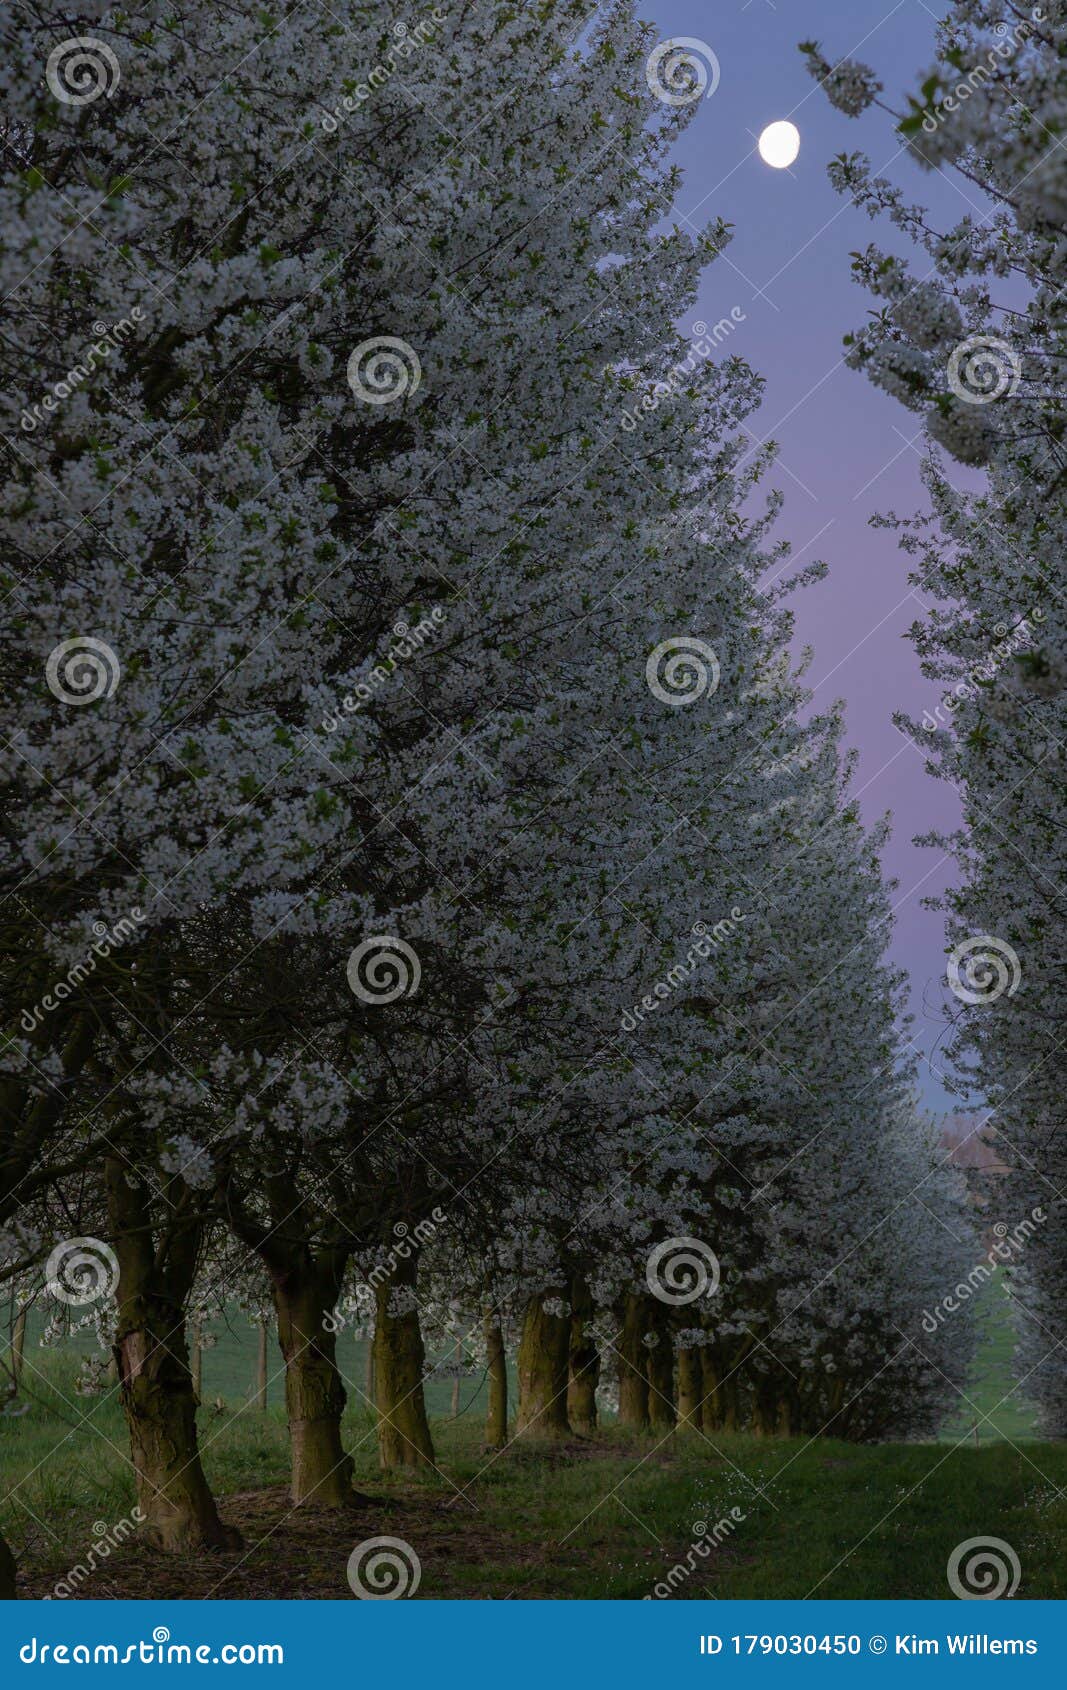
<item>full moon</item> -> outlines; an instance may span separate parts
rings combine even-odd
[[[762,131],[758,143],[758,150],[763,160],[772,167],[779,169],[787,168],[797,159],[800,146],[800,136],[797,127],[791,122],[783,120],[772,123]]]

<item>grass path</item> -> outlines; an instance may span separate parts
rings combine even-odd
[[[1021,1561],[1020,1597],[1067,1597],[1067,1445],[1037,1441],[1031,1406],[1010,1391],[1011,1331],[1004,1297],[991,1285],[980,1310],[985,1336],[968,1396],[986,1420],[975,1445],[975,1410],[963,1402],[937,1443],[864,1447],[835,1442],[676,1435],[663,1444],[606,1430],[593,1441],[573,1440],[561,1450],[515,1448],[494,1459],[481,1452],[482,1395],[475,1380],[462,1382],[463,1418],[447,1419],[452,1386],[440,1381],[427,1388],[440,1471],[399,1479],[378,1473],[372,1421],[354,1408],[344,1426],[359,1485],[374,1503],[341,1519],[316,1510],[290,1511],[287,1500],[288,1444],[280,1402],[259,1413],[246,1403],[253,1339],[238,1323],[206,1354],[201,1434],[205,1467],[226,1518],[242,1527],[245,1553],[174,1561],[131,1541],[112,1553],[78,1588],[82,1596],[346,1597],[348,1556],[362,1539],[387,1534],[411,1544],[422,1564],[421,1597],[516,1598],[547,1597],[641,1598],[660,1589],[673,1567],[672,1599],[796,1597],[942,1597],[949,1594],[944,1570],[951,1550],[967,1538],[995,1536],[1008,1542]],[[78,1398],[72,1352],[29,1350],[27,1412],[0,1416],[0,1524],[19,1555],[23,1595],[44,1596],[88,1553],[97,1531],[128,1517],[135,1500],[122,1417],[114,1397]],[[361,1347],[352,1339],[346,1372],[352,1386],[363,1383]],[[701,1553],[719,1520],[727,1522],[710,1552]]]
[[[207,1416],[204,1462],[225,1516],[245,1531],[245,1555],[171,1560],[128,1541],[79,1587],[81,1596],[344,1597],[348,1554],[364,1538],[388,1534],[412,1545],[422,1565],[421,1597],[644,1597],[678,1564],[673,1597],[939,1597],[949,1594],[944,1572],[950,1551],[966,1538],[996,1536],[1010,1543],[1023,1566],[1019,1596],[1067,1598],[1067,1445],[990,1443],[855,1446],[829,1441],[775,1440],[678,1434],[663,1445],[610,1432],[554,1450],[516,1448],[493,1460],[480,1451],[478,1429],[461,1422],[435,1424],[440,1472],[402,1480],[378,1474],[371,1424],[353,1414],[344,1429],[356,1461],[356,1483],[374,1498],[372,1505],[340,1519],[313,1509],[292,1516],[285,1495],[287,1440],[281,1414],[273,1410]],[[4,1530],[20,1554],[24,1595],[44,1596],[91,1547],[96,1522],[113,1526],[135,1502],[117,1404],[95,1398],[80,1429],[68,1430],[59,1414],[42,1405],[0,1429],[0,1482],[13,1488],[2,1508]],[[730,1522],[709,1554],[693,1551],[721,1519]]]

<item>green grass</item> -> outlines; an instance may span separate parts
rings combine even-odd
[[[980,1442],[1004,1437],[1020,1444],[1038,1438],[1034,1406],[1012,1382],[1012,1358],[1016,1340],[1008,1298],[1004,1294],[1001,1278],[995,1273],[974,1305],[980,1336],[975,1368],[967,1388],[968,1403],[960,1402],[958,1412],[951,1417],[941,1434],[944,1439],[954,1441],[977,1425]]]
[[[938,1443],[854,1446],[834,1441],[681,1434],[666,1439],[626,1437],[609,1426],[593,1441],[574,1440],[561,1450],[519,1446],[492,1457],[480,1448],[484,1395],[478,1378],[461,1382],[462,1418],[450,1419],[451,1382],[429,1386],[438,1470],[398,1476],[379,1473],[372,1422],[355,1390],[343,1430],[359,1486],[374,1502],[355,1518],[290,1517],[283,1490],[289,1473],[287,1439],[277,1380],[266,1413],[249,1405],[255,1358],[255,1334],[240,1322],[204,1359],[203,1462],[226,1517],[241,1525],[249,1549],[231,1574],[224,1560],[163,1566],[138,1544],[121,1553],[147,1567],[148,1587],[122,1583],[123,1567],[112,1561],[93,1593],[344,1596],[347,1553],[363,1537],[386,1532],[411,1542],[423,1562],[422,1597],[643,1597],[689,1556],[697,1524],[743,1514],[720,1545],[677,1584],[674,1597],[945,1597],[947,1556],[964,1538],[996,1536],[1009,1542],[1023,1566],[1019,1597],[1067,1597],[1067,1447],[1035,1440],[1031,1407],[1009,1395],[1010,1332],[1000,1292],[991,1292],[981,1355],[968,1393],[984,1414],[1007,1396],[976,1444],[968,1434],[976,1415],[966,1406]],[[135,1501],[120,1410],[113,1394],[87,1400],[73,1394],[76,1359],[70,1352],[29,1349],[28,1413],[0,1421],[0,1522],[38,1594],[84,1554],[95,1521],[117,1522]],[[363,1345],[342,1333],[339,1358],[352,1387],[365,1384]]]
[[[698,1520],[712,1525],[736,1507],[744,1515],[718,1549],[678,1586],[675,1597],[938,1597],[948,1595],[944,1569],[952,1548],[966,1538],[993,1535],[1009,1541],[1024,1567],[1019,1596],[1067,1597],[1067,1446],[1031,1443],[1024,1452],[1005,1442],[858,1447],[827,1440],[765,1440],[744,1436],[627,1439],[609,1429],[594,1442],[555,1450],[517,1447],[495,1458],[482,1453],[477,1424],[436,1422],[438,1472],[392,1478],[379,1474],[370,1420],[354,1412],[346,1418],[345,1439],[355,1457],[356,1483],[376,1500],[373,1512],[339,1528],[358,1539],[384,1531],[412,1542],[422,1559],[424,1597],[643,1597],[687,1556]],[[111,1397],[71,1406],[58,1378],[27,1415],[0,1425],[0,1481],[14,1490],[2,1509],[3,1527],[27,1570],[59,1578],[85,1551],[95,1521],[117,1522],[134,1503],[120,1412]],[[225,1515],[238,1519],[253,1552],[243,1570],[258,1583],[241,1594],[273,1594],[294,1531],[279,1493],[271,1522],[250,1532],[241,1496],[287,1482],[287,1440],[281,1412],[247,1409],[203,1418],[204,1463]],[[345,1558],[334,1537],[316,1541],[301,1521],[300,1559],[307,1562],[307,1595],[342,1595]],[[212,1589],[226,1570],[222,1563],[210,1573]]]
[[[202,1351],[202,1400],[211,1405],[219,1395],[232,1409],[252,1399],[257,1367],[258,1333],[248,1317],[234,1307],[224,1320],[213,1320],[207,1332],[213,1343]],[[26,1384],[29,1393],[35,1389],[35,1369],[49,1373],[52,1358],[102,1354],[92,1331],[77,1332],[53,1348],[41,1349],[39,1340],[46,1321],[34,1311],[29,1316],[25,1352],[28,1365]],[[337,1337],[337,1362],[344,1376],[348,1393],[357,1403],[367,1392],[367,1341],[344,1329]],[[268,1344],[268,1406],[284,1406],[284,1377],[280,1355],[272,1328]],[[487,1394],[480,1371],[460,1380],[460,1406],[463,1413],[484,1414]],[[452,1379],[431,1379],[425,1388],[429,1413],[443,1417],[451,1415]],[[7,1341],[0,1336],[0,1355]]]

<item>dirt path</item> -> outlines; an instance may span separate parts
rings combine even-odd
[[[450,1507],[447,1500],[419,1495],[373,1502],[342,1516],[331,1510],[292,1507],[284,1486],[219,1498],[223,1519],[241,1529],[245,1546],[241,1552],[180,1556],[164,1555],[133,1541],[118,1547],[90,1575],[76,1584],[74,1598],[190,1599],[353,1598],[346,1571],[352,1550],[367,1539],[388,1535],[413,1546],[422,1566],[422,1596],[479,1596],[467,1580],[458,1587],[449,1572],[453,1565],[500,1564],[503,1558],[518,1571],[538,1564],[544,1556],[492,1529],[472,1509]],[[26,1560],[19,1570],[18,1594],[26,1598],[47,1598],[70,1569]]]

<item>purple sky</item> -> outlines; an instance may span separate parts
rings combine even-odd
[[[854,55],[875,67],[895,108],[932,61],[936,14],[918,0],[658,0],[653,14],[660,37],[691,37],[708,44],[719,61],[721,76],[677,150],[686,178],[677,209],[696,225],[716,215],[736,225],[734,243],[707,273],[695,319],[714,323],[738,306],[746,315],[728,344],[764,376],[767,395],[752,428],[781,448],[773,480],[787,497],[780,528],[804,564],[821,557],[830,567],[829,578],[792,599],[800,644],[813,644],[816,654],[808,679],[820,707],[839,697],[846,701],[848,740],[860,753],[855,789],[869,820],[893,812],[893,838],[885,856],[886,871],[898,882],[892,956],[911,976],[915,1044],[926,1056],[945,1031],[939,1008],[945,967],[942,916],[921,906],[953,879],[953,864],[911,843],[914,833],[957,824],[960,808],[952,790],[926,776],[921,758],[892,725],[895,709],[920,716],[942,690],[922,677],[905,631],[925,610],[907,584],[908,563],[891,533],[870,530],[867,519],[875,511],[913,512],[925,503],[914,439],[920,419],[842,365],[842,336],[861,325],[872,302],[851,277],[849,253],[872,242],[906,251],[890,226],[872,222],[830,189],[825,166],[837,152],[862,150],[911,197],[932,206],[943,227],[974,206],[945,175],[930,176],[898,152],[887,115],[875,109],[854,121],[835,111],[807,72],[797,41],[816,38],[830,60]],[[790,118],[801,131],[801,154],[791,170],[771,170],[758,156],[754,141],[765,124]],[[959,1108],[925,1059],[919,1068],[924,1099],[934,1108]]]

